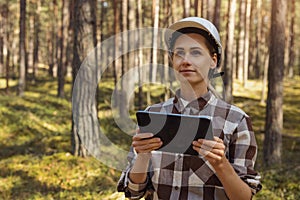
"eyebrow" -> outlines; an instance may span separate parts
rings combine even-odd
[[[197,49],[203,50],[203,48],[201,47],[191,47],[190,49],[194,50]],[[184,50],[184,48],[182,47],[177,47],[173,50]]]
[[[201,47],[192,47],[189,49],[198,49],[203,50],[203,48]]]

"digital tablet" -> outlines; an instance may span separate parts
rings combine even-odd
[[[205,139],[213,140],[213,136],[210,118],[205,116],[200,116],[186,115],[166,113],[153,112],[145,111],[137,111],[136,115],[139,128],[141,133],[149,132],[154,134],[153,138],[154,137],[158,137],[162,140],[163,144],[159,150],[161,151],[177,153],[181,153],[193,155],[199,155],[192,147],[192,142],[200,138]]]

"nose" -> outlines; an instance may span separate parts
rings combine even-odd
[[[187,65],[191,65],[191,62],[188,55],[190,54],[184,54],[186,55],[182,56],[182,64]]]

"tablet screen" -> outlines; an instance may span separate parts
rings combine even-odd
[[[189,154],[192,155],[199,155],[192,147],[192,143],[193,141],[201,138],[206,139],[213,140],[213,135],[212,131],[210,118],[203,116],[184,115],[178,114],[153,112],[145,111],[138,111],[136,114],[139,127],[141,133],[149,132],[154,134],[154,137],[158,137],[162,140],[163,144],[159,150],[168,152]]]

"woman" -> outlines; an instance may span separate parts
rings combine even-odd
[[[153,133],[137,133],[132,140],[132,151],[129,155],[129,165],[123,172],[117,190],[125,192],[126,197],[137,199],[143,197],[151,199],[249,199],[261,188],[259,174],[253,170],[257,152],[257,146],[249,116],[240,109],[217,98],[210,88],[209,80],[214,74],[215,69],[219,67],[222,49],[218,31],[212,23],[202,18],[194,17],[188,17],[173,24],[165,34],[165,40],[170,51],[170,55],[174,69],[177,73],[177,78],[180,83],[180,90],[176,91],[176,96],[165,102],[151,106],[146,110],[157,112],[165,112],[192,115],[202,115],[211,116],[214,141],[202,139],[192,142],[193,148],[200,156],[195,156],[157,151],[162,144],[159,138],[152,137]]]

